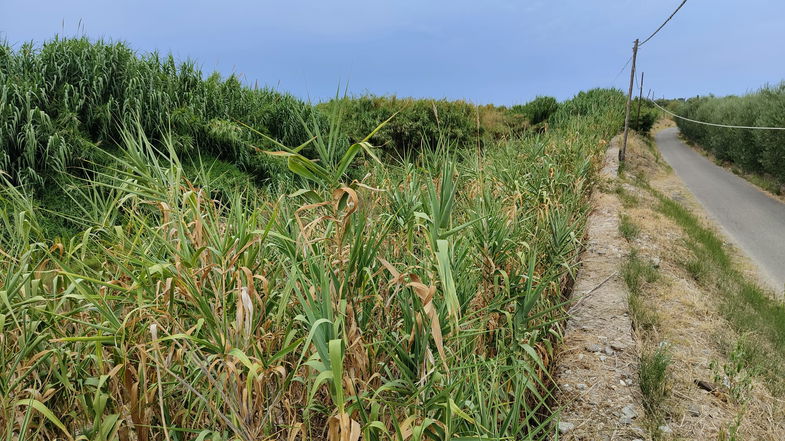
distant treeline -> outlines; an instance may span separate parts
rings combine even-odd
[[[335,100],[313,106],[291,95],[266,88],[249,88],[233,76],[223,79],[217,73],[207,76],[191,61],[178,63],[172,56],[162,56],[155,52],[139,55],[123,43],[94,42],[84,38],[56,39],[39,46],[26,44],[15,49],[5,44],[0,45],[0,168],[13,182],[40,187],[51,177],[73,168],[89,168],[92,164],[110,162],[123,128],[136,125],[153,140],[170,137],[181,155],[207,155],[235,165],[258,181],[264,181],[280,171],[281,162],[259,152],[255,147],[271,148],[264,138],[245,128],[243,123],[288,146],[298,146],[327,125],[327,109]],[[528,131],[541,131],[570,115],[588,114],[619,95],[616,90],[595,90],[581,93],[571,100],[561,104],[551,97],[539,97],[527,104],[509,107],[488,105],[478,106],[462,101],[366,96],[340,98],[343,136],[355,141],[364,138],[381,122],[396,113],[396,117],[372,138],[373,143],[393,152],[412,151],[446,141],[451,145],[476,145],[477,140],[519,136]]]
[[[677,124],[685,137],[707,149],[719,159],[732,162],[748,172],[768,174],[777,179],[781,184],[785,183],[785,130],[758,130],[716,127],[676,119]],[[726,125],[756,127],[785,127],[785,81],[776,86],[767,86],[754,93],[741,96],[716,97],[712,96],[692,98],[678,102],[673,107],[677,114],[695,120]]]

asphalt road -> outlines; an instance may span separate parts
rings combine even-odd
[[[776,292],[782,292],[785,285],[785,204],[773,198],[745,180],[718,166],[682,142],[678,137],[678,128],[669,128],[660,131],[655,136],[656,142],[664,158],[674,170],[709,213],[741,249],[745,251],[761,269],[763,276],[768,278]]]

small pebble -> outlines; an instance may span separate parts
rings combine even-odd
[[[659,430],[663,433],[672,433],[672,429],[667,425],[661,425],[663,426],[659,426]]]
[[[611,348],[616,351],[621,351],[625,349],[626,349],[627,345],[620,342],[611,342],[610,345]]]
[[[588,352],[592,352],[594,353],[602,351],[602,347],[600,345],[596,344],[589,344],[585,347]]]
[[[632,405],[625,405],[621,410],[622,414],[631,418],[636,418],[638,415],[635,409]]]
[[[571,423],[567,422],[559,422],[558,424],[558,428],[559,432],[563,434],[568,432],[574,429],[575,425]]]

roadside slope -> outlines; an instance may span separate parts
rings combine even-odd
[[[636,282],[640,306],[632,314],[636,337],[645,357],[647,348],[663,348],[667,356],[666,365],[659,370],[665,375],[656,382],[660,395],[644,391],[642,399],[647,410],[645,418],[651,439],[727,440],[732,439],[779,440],[785,431],[785,388],[781,376],[782,356],[780,330],[782,308],[754,286],[757,271],[747,257],[735,247],[724,242],[715,222],[691,193],[685,184],[661,159],[655,147],[633,136],[628,152],[626,168],[616,190],[622,202],[625,236],[640,262],[654,273],[648,280]],[[644,359],[641,370],[647,371]],[[642,371],[639,378],[648,377]]]
[[[785,204],[769,196],[747,181],[716,165],[678,139],[678,128],[672,127],[659,131],[655,138],[662,155],[702,205],[727,233],[758,265],[768,283],[778,292],[782,292],[785,281]]]

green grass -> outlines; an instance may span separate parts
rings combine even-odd
[[[625,214],[620,214],[619,232],[627,241],[631,241],[638,237],[640,233],[640,227],[632,221],[629,215]]]
[[[633,194],[626,190],[622,184],[618,184],[615,188],[615,192],[619,198],[624,208],[633,208],[638,206],[640,202],[639,198]]]
[[[659,323],[659,319],[655,311],[647,305],[642,296],[645,284],[654,283],[658,277],[657,271],[651,263],[647,262],[640,257],[637,250],[633,249],[623,264],[621,270],[622,277],[628,289],[628,307],[632,318],[633,326],[645,336],[647,332],[654,331]]]
[[[708,287],[720,294],[722,302],[720,310],[738,334],[750,335],[757,350],[745,352],[749,362],[758,367],[772,392],[779,394],[785,393],[785,381],[781,375],[781,366],[785,365],[785,306],[772,298],[767,291],[748,279],[736,269],[724,243],[715,232],[703,226],[697,217],[679,203],[666,197],[660,193],[653,190],[660,203],[659,210],[672,219],[683,229],[689,238],[688,245],[695,255],[685,263],[685,267],[701,285]]]
[[[658,276],[656,268],[650,263],[641,258],[637,250],[633,249],[622,266],[622,276],[631,294],[636,295],[640,294],[645,283],[652,283],[657,280]]]
[[[659,337],[658,328],[660,320],[656,311],[644,297],[646,287],[657,281],[659,277],[657,270],[652,264],[641,257],[637,249],[633,249],[622,264],[621,273],[628,290],[628,306],[633,327],[637,332],[642,347],[638,373],[639,386],[641,393],[642,403],[647,415],[644,422],[653,439],[658,439],[662,436],[659,427],[663,421],[666,408],[665,402],[669,392],[669,386],[670,374],[668,370],[670,363],[670,353],[667,345],[658,341]]]
[[[647,349],[641,356],[639,372],[639,382],[643,400],[642,401],[645,409],[650,416],[661,416],[664,410],[664,404],[669,392],[669,387],[668,383],[669,379],[668,370],[671,360],[670,354],[667,346],[662,344],[653,349]]]

